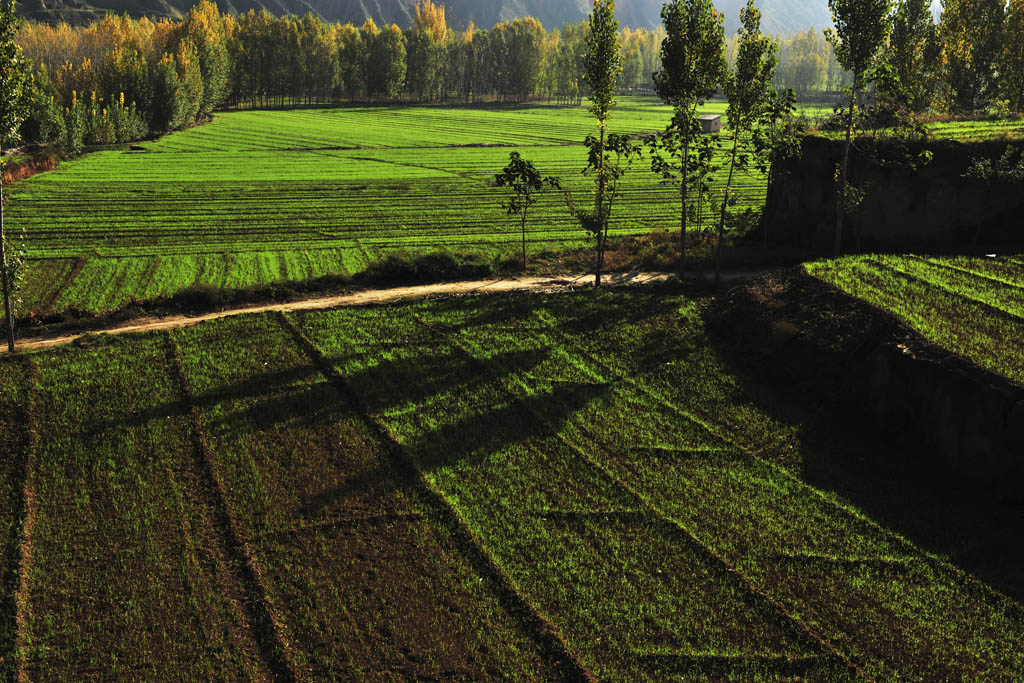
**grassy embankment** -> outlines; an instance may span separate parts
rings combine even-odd
[[[1024,259],[1017,257],[983,258],[971,257],[921,257],[910,255],[850,256],[842,259],[816,262],[805,265],[809,273],[898,317],[929,340],[981,366],[1024,385]]]

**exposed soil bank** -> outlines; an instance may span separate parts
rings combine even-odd
[[[755,372],[778,382],[785,382],[817,395],[855,419],[864,419],[926,465],[939,467],[968,478],[1014,500],[1024,500],[1024,388],[933,345],[888,314],[828,286],[797,268],[763,277],[724,293],[708,308],[707,317],[710,329]]]
[[[1024,194],[1020,184],[999,180],[988,182],[964,176],[974,159],[999,159],[1009,144],[1004,141],[970,143],[935,141],[905,149],[885,142],[862,140],[850,151],[850,181],[865,193],[862,204],[848,216],[844,229],[844,251],[1016,251],[1024,246],[1024,230],[1019,219],[1024,211]],[[773,244],[804,248],[821,254],[831,253],[835,227],[836,195],[835,170],[842,153],[842,142],[810,136],[803,141],[801,157],[782,163],[768,192],[762,228],[767,225]],[[931,162],[916,167],[903,162],[926,149],[933,155]]]

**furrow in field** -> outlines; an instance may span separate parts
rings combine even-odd
[[[587,439],[590,443],[580,444],[570,436],[574,430],[568,425],[552,425],[553,431],[557,431],[561,440],[584,461],[589,463],[614,486],[620,488],[644,510],[678,534],[711,564],[724,569],[723,576],[740,583],[740,591],[747,591],[746,602],[750,603],[768,619],[776,619],[781,627],[812,650],[819,650],[822,656],[835,658],[828,664],[845,666],[852,675],[865,676],[865,671],[831,643],[827,642],[820,634],[748,577],[736,566],[698,536],[677,516],[667,515],[647,493],[633,485],[604,462],[614,452],[621,451],[623,432],[616,429],[616,437],[612,442]],[[532,392],[534,383],[510,369],[504,384],[509,396]],[[455,340],[455,345],[474,363],[486,370],[487,362],[480,359],[489,355],[486,349]],[[567,370],[583,370],[595,383],[609,384],[609,379],[570,361]],[[534,418],[547,423],[550,413],[534,411]],[[696,515],[715,514],[710,509],[693,510]],[[621,401],[624,397],[610,397],[609,404]],[[589,428],[584,426],[579,429],[588,437]],[[623,424],[618,427],[627,429],[633,425]],[[623,382],[624,378],[619,377],[614,382]],[[711,446],[717,445],[712,435]],[[560,355],[557,350],[551,357]],[[607,412],[607,404],[601,408]],[[683,415],[676,416],[685,419]]]
[[[979,647],[968,645],[980,623],[1008,632],[1007,643],[1020,636],[1024,614],[1012,601],[944,562],[922,552],[845,505],[832,500],[783,469],[757,456],[732,439],[726,441],[744,452],[743,458],[721,458],[712,453],[704,458],[623,458],[622,442],[632,435],[627,426],[617,426],[617,410],[627,411],[633,421],[652,426],[667,418],[660,411],[620,398],[600,407],[604,429],[595,429],[596,417],[580,422],[588,453],[602,453],[617,474],[652,496],[652,503],[672,518],[683,520],[766,590],[861,665],[882,678],[893,675],[892,662],[905,661],[905,670],[933,672],[934,677],[960,676],[957,672],[981,669],[1007,673],[1024,664],[1018,655],[987,657]],[[647,395],[679,420],[694,420],[685,389],[694,378],[671,380],[671,369],[699,365],[692,356],[687,365],[668,364],[669,373],[625,366],[614,367],[606,361],[630,356],[601,354],[597,350],[643,337],[643,326],[621,325],[622,340],[598,334],[561,339],[555,346],[566,349],[571,358],[587,359],[602,377],[626,384],[635,395]],[[964,621],[954,624],[938,619],[915,625],[906,615],[959,613]],[[891,621],[889,642],[876,642],[871,624]],[[857,579],[870,576],[892,582],[894,590],[878,590],[878,584]],[[714,413],[700,417],[696,424],[705,429],[717,422]],[[673,342],[684,348],[689,344],[684,338]],[[937,588],[949,585],[958,587],[954,592]],[[712,428],[710,433],[722,438],[720,429]],[[672,491],[687,491],[682,499]]]
[[[930,257],[925,260],[932,264],[958,270],[985,279],[997,287],[1004,286],[1020,289],[1024,289],[1024,270],[1019,263],[1015,264],[1008,259],[968,257]]]
[[[391,461],[386,447],[273,316],[252,316],[175,333],[209,445],[212,465],[223,485],[225,506],[236,519],[239,538],[254,558],[301,678],[380,677],[396,671],[407,677],[447,678],[534,677],[546,669],[535,647],[503,607],[486,576],[462,555],[456,538],[417,483]]]
[[[883,265],[908,277],[913,278],[949,296],[966,299],[986,307],[995,315],[1006,318],[1016,319],[1024,323],[1024,289],[1017,290],[1013,287],[1002,284],[993,286],[992,281],[977,275],[936,263],[914,257],[878,256],[874,261]]]
[[[209,442],[191,384],[185,373],[181,349],[171,336],[167,336],[168,358],[180,391],[182,404],[189,414],[192,440],[192,474],[201,499],[209,509],[223,550],[230,557],[236,580],[242,593],[249,628],[259,647],[261,657],[276,680],[292,681],[297,680],[294,663],[294,657],[288,642],[282,637],[280,624],[273,605],[269,603],[261,577],[262,573],[239,536],[236,521],[227,506],[223,486],[215,471]]]
[[[4,436],[0,448],[0,455],[3,459],[1,508],[4,542],[0,604],[3,610],[0,619],[0,674],[7,680],[17,680],[23,676],[21,652],[24,646],[23,632],[27,606],[25,600],[29,586],[27,572],[31,562],[33,529],[35,522],[35,489],[33,481],[34,453],[37,449],[36,436],[37,411],[34,404],[38,385],[38,372],[32,360],[27,358],[5,363],[0,371],[0,431]]]
[[[397,316],[351,311],[301,316],[301,326],[351,386],[366,399],[367,410],[385,425],[429,482],[457,509],[471,530],[536,610],[551,620],[598,678],[633,680],[639,673],[632,651],[659,647],[681,652],[715,652],[730,656],[805,657],[809,647],[781,626],[731,573],[679,535],[678,529],[653,515],[565,444],[551,426],[604,394],[608,387],[570,379],[532,395],[509,396],[502,382],[509,368],[528,369],[544,363],[543,355],[530,350],[495,350],[498,359],[482,368],[444,338],[418,332],[405,309]],[[535,419],[545,413],[550,422]]]
[[[171,671],[193,679],[263,680],[269,678],[238,609],[239,601],[229,575],[225,574],[207,511],[192,505],[188,480],[189,429],[162,339],[155,336],[125,346],[117,341],[93,350],[39,356],[38,414],[47,418],[38,422],[34,474],[35,523],[31,533],[32,561],[23,577],[27,583],[21,651],[26,677],[76,680],[101,672],[106,677],[154,678]]]
[[[992,305],[977,301],[898,270],[870,257],[859,257],[832,262],[818,262],[805,265],[809,273],[896,316],[930,341],[983,367],[1018,382],[1024,382],[1024,347],[1020,340],[1024,338],[1024,320]]]
[[[516,376],[521,392],[540,391],[549,382],[572,380],[606,383],[613,389],[578,410],[559,432],[642,496],[658,511],[684,526],[801,621],[874,676],[886,678],[899,671],[927,671],[940,678],[978,669],[1007,673],[1024,664],[1009,645],[1022,632],[1022,613],[1012,602],[959,571],[929,557],[846,506],[837,504],[789,473],[747,453],[741,445],[724,441],[705,419],[695,419],[685,397],[695,378],[671,380],[675,368],[700,367],[698,355],[684,364],[673,363],[673,346],[690,347],[689,335],[681,329],[678,339],[664,340],[667,364],[653,374],[642,368],[607,365],[601,358],[629,359],[629,354],[597,354],[597,349],[646,347],[643,321],[596,323],[620,333],[621,337],[589,332],[585,335],[567,335],[577,321],[592,330],[583,313],[554,299],[495,306],[490,319],[519,323],[506,330],[497,325],[483,326],[464,319],[470,308],[457,302],[432,304],[430,313],[479,358],[496,358],[491,349],[517,345],[547,352],[545,362]],[[979,628],[1006,632],[1005,641],[992,658],[979,643],[971,644]],[[891,637],[882,643],[874,635],[881,622]],[[919,616],[961,614],[959,622]],[[668,302],[658,317],[673,315],[674,307]],[[650,301],[636,304],[639,310],[651,310]]]

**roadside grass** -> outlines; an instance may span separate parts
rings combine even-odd
[[[805,267],[810,274],[895,315],[929,340],[983,367],[1018,383],[1024,382],[1024,264],[1012,257],[985,258],[977,257],[922,257],[910,255],[866,255],[809,263]]]

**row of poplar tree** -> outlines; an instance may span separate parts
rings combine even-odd
[[[214,2],[203,0],[180,21],[137,19],[110,15],[85,27],[25,23],[17,39],[33,68],[33,109],[25,127],[26,139],[46,144],[67,141],[74,152],[84,143],[124,142],[145,135],[145,130],[162,131],[178,129],[204,117],[220,106],[278,106],[327,102],[335,99],[432,102],[521,101],[537,96],[578,105],[584,93],[582,61],[587,22],[549,32],[531,17],[499,23],[487,31],[470,27],[457,31],[448,26],[444,7],[427,0],[417,2],[412,26],[404,29],[396,25],[379,27],[370,19],[358,28],[351,24],[329,24],[312,15],[275,18],[265,11],[234,15],[219,12]],[[656,69],[663,32],[626,29],[621,32],[623,56],[622,88],[652,91],[651,73]]]
[[[233,15],[219,12],[214,2],[203,0],[180,21],[110,16],[82,28],[26,22],[17,38],[32,66],[31,113],[22,130],[27,142],[61,145],[75,153],[85,144],[124,142],[189,125],[222,106],[276,106],[346,99],[465,102],[485,100],[520,101],[537,96],[566,103],[579,103],[587,91],[584,60],[590,24],[586,21],[549,32],[533,17],[500,23],[488,30],[450,28],[443,6],[419,0],[411,27],[329,24],[312,15],[276,18],[264,11]],[[887,40],[875,57],[869,94],[888,110],[935,111],[962,114],[988,109],[1024,111],[1024,0],[943,0],[941,19],[934,21],[929,0],[899,0],[886,4]],[[776,40],[777,68],[773,83],[776,88],[792,88],[804,97],[823,92],[827,97],[851,84],[851,74],[841,66],[821,32],[811,31]],[[618,32],[621,56],[619,92],[652,92],[666,30],[660,26],[653,30],[626,28]],[[726,57],[733,63],[739,50],[740,33],[726,40]]]

